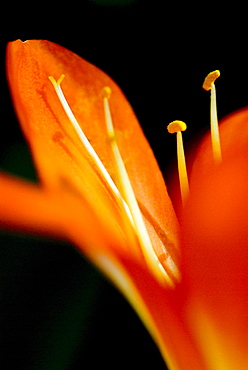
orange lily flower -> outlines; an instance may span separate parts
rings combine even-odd
[[[117,285],[138,313],[154,339],[170,369],[246,369],[248,365],[246,353],[247,343],[247,260],[247,201],[245,194],[247,179],[245,168],[247,135],[240,138],[241,127],[246,120],[247,110],[242,111],[224,120],[221,129],[223,162],[217,165],[212,162],[211,138],[207,137],[198,151],[190,178],[190,192],[182,213],[182,225],[180,229],[162,177],[152,152],[140,128],[134,113],[119,88],[106,74],[63,47],[47,41],[35,40],[23,43],[19,40],[9,44],[7,52],[8,77],[15,107],[34,159],[41,182],[39,186],[14,179],[4,174],[0,175],[0,225],[7,227],[52,235],[70,240]]]

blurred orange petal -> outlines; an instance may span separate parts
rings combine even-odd
[[[39,186],[4,174],[0,174],[0,188],[1,192],[0,203],[0,226],[21,231],[32,232],[68,239],[78,243],[78,247],[84,252],[90,244],[92,253],[101,250],[101,254],[107,252],[114,238],[120,249],[125,240],[116,223],[115,219],[110,219],[108,223],[104,222],[104,218],[95,214],[91,207],[85,202],[73,194],[59,191],[55,193],[45,189],[43,189]],[[98,233],[94,232],[97,228]]]
[[[191,196],[184,214],[183,245],[183,268],[184,282],[187,287],[188,293],[187,299],[192,331],[196,336],[210,369],[231,369],[235,368],[244,369],[248,366],[247,354],[248,340],[248,307],[247,292],[248,276],[247,272],[248,250],[248,200],[247,193],[248,175],[247,171],[248,159],[247,155],[248,129],[248,108],[233,114],[224,119],[220,125],[220,130],[223,158],[223,163],[215,167],[212,161],[211,145],[209,136],[206,137],[198,151],[191,176]]]

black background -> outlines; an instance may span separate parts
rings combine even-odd
[[[0,168],[11,173],[30,179],[35,180],[35,172],[12,107],[5,75],[5,50],[7,42],[17,39],[45,39],[61,44],[107,72],[119,85],[127,96],[135,111],[166,178],[170,177],[170,167],[176,152],[174,137],[167,133],[166,125],[174,119],[184,120],[188,126],[183,138],[188,149],[207,129],[209,121],[209,94],[201,88],[205,75],[211,70],[220,69],[222,75],[216,84],[219,118],[247,105],[247,38],[245,10],[236,5],[222,7],[208,2],[193,6],[190,2],[141,1],[94,1],[86,0],[79,2],[26,2],[3,4],[1,13],[0,64],[1,117],[0,154]],[[102,366],[112,370],[121,367],[131,369],[146,366],[149,361],[156,370],[165,368],[156,347],[132,310],[115,289],[107,282],[69,245],[36,237],[30,237],[10,234],[1,230],[0,310],[1,318],[0,331],[2,340],[0,366],[7,369],[67,370],[90,369]]]

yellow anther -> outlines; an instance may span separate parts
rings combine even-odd
[[[187,126],[184,122],[179,120],[174,120],[176,121],[171,122],[167,127],[169,133],[175,133],[181,131],[185,131],[187,127]]]
[[[211,134],[212,148],[214,161],[216,164],[220,164],[222,160],[222,157],[220,141],[218,123],[217,113],[216,96],[216,90],[214,82],[220,76],[220,72],[221,71],[217,70],[208,74],[203,84],[203,88],[206,90],[211,90],[210,112],[210,120]]]
[[[204,81],[202,86],[206,91],[211,90],[212,86],[217,78],[220,76],[220,72],[219,70],[215,70],[215,71],[209,73],[206,77]]]
[[[176,120],[176,121],[171,122],[167,127],[169,133],[176,133],[177,135],[177,148],[178,168],[179,178],[182,201],[183,205],[184,205],[188,197],[189,193],[189,186],[187,173],[185,157],[183,144],[182,135],[181,131],[185,131],[187,127],[185,123],[181,121]]]
[[[108,86],[107,86],[103,88],[100,93],[100,98],[105,99],[109,99],[111,95],[112,91],[110,87]]]

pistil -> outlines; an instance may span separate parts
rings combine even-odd
[[[100,173],[110,188],[118,203],[124,211],[129,219],[132,225],[133,223],[132,216],[128,207],[121,195],[120,192],[114,182],[97,154],[85,135],[73,113],[65,97],[60,85],[66,75],[61,75],[57,82],[52,75],[48,77],[52,83],[56,93],[67,116],[69,120],[74,128],[82,143],[97,167]]]

